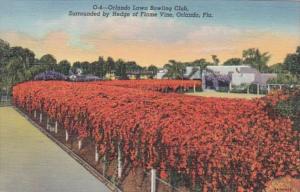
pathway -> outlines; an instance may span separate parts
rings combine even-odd
[[[65,152],[54,143],[11,107],[0,107],[0,192],[78,192],[109,192],[109,189],[102,183],[93,176]]]

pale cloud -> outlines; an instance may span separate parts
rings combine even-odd
[[[190,32],[186,38],[188,40],[194,40],[194,39],[198,40],[217,41],[222,41],[230,39],[234,39],[232,38],[235,37],[242,35],[241,34],[245,32],[240,30],[241,29],[236,29],[228,27],[222,26],[198,26],[200,27],[195,27],[193,31]]]
[[[68,59],[72,61],[77,60],[85,60],[90,57],[94,57],[94,53],[88,51],[84,49],[72,46],[69,44],[70,36],[66,33],[62,31],[49,32],[45,37],[41,38],[34,38],[23,33],[10,32],[4,33],[0,33],[0,37],[7,41],[11,43],[12,46],[21,46],[29,48],[33,50],[37,55],[38,58],[45,54],[52,54],[60,60],[64,59]]]
[[[223,26],[201,25],[191,26],[178,21],[166,19],[126,18],[128,19],[119,18],[101,19],[93,17],[63,17],[60,19],[50,21],[46,24],[39,21],[35,24],[39,28],[43,35],[32,37],[32,34],[27,34],[15,32],[4,32],[0,33],[0,37],[8,41],[13,45],[17,45],[29,48],[36,52],[38,56],[48,53],[55,55],[59,60],[63,59],[67,59],[71,61],[83,60],[92,61],[97,60],[98,56],[111,56],[114,58],[122,58],[126,60],[134,60],[143,65],[155,64],[160,66],[166,63],[170,59],[186,61],[202,58],[209,58],[213,54],[218,55],[222,61],[232,57],[240,57],[243,49],[254,47],[258,47],[264,51],[269,51],[272,55],[271,63],[280,62],[288,52],[294,52],[297,45],[300,44],[299,37],[289,37],[284,34],[276,34],[269,32],[263,32],[246,29],[240,29]]]

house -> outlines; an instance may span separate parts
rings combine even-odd
[[[199,80],[201,79],[201,72],[200,67],[197,67],[187,66],[185,70],[185,73],[183,75],[184,79]],[[159,70],[155,76],[156,79],[167,79],[167,77],[163,77],[167,74],[168,70],[166,69],[163,69]]]
[[[107,72],[105,75],[105,79],[109,80],[113,80],[117,79],[114,71],[110,71],[112,72]]]
[[[126,74],[128,78],[133,80],[136,79],[150,79],[154,77],[155,75],[153,71],[143,70],[133,70],[131,71],[126,71]]]
[[[253,84],[266,85],[268,80],[277,77],[277,74],[271,73],[261,73],[257,70],[247,65],[242,65],[238,66],[207,66],[206,74],[212,72],[216,75],[231,75],[231,85],[235,85],[238,86],[242,84]]]
[[[164,76],[167,74],[168,70],[166,69],[162,69],[158,71],[154,78],[157,79],[166,79]]]
[[[99,77],[94,75],[89,74],[87,75],[81,75],[83,74],[78,75],[72,74],[74,75],[70,75],[69,78],[71,81],[94,81],[103,80]]]
[[[271,73],[260,73],[258,70],[247,65],[225,66],[222,65],[214,66],[209,65],[206,69],[201,72],[201,68],[198,66],[187,66],[183,75],[184,79],[198,80],[202,80],[203,89],[210,87],[222,86],[227,87],[232,86],[239,86],[243,84],[258,84],[262,86],[266,85],[268,80],[277,77],[277,74]],[[167,69],[159,70],[155,77],[157,79],[164,79],[165,74],[169,71]],[[217,80],[217,86],[216,84]]]

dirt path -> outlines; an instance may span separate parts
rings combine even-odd
[[[0,107],[0,192],[47,192],[57,191],[72,192],[104,192],[109,191],[105,185],[100,182],[54,143],[39,131],[23,117],[11,107]]]

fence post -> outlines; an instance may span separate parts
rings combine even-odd
[[[261,85],[257,84],[257,93],[259,96],[260,92],[260,86]]]
[[[68,141],[69,139],[69,135],[67,130],[65,130],[65,140]]]
[[[58,131],[58,123],[59,122],[55,121],[55,132],[57,135]]]
[[[270,84],[267,84],[267,90],[269,94],[270,92]]]
[[[78,142],[78,149],[81,150],[82,146],[82,139],[80,138]]]
[[[121,178],[122,174],[122,159],[121,155],[120,142],[118,145],[118,178]]]
[[[279,85],[281,91],[282,88],[282,84]]]
[[[47,116],[46,129],[52,131],[50,130],[49,121],[49,117]]]
[[[106,153],[103,158],[103,164],[102,171],[103,173],[102,172],[103,176],[105,176],[106,166]]]
[[[98,146],[96,143],[95,150],[95,162],[98,162],[99,160],[99,154],[98,150]]]
[[[37,116],[37,113],[35,109],[34,114],[34,118],[38,117]]]
[[[42,112],[40,112],[40,117],[39,120],[41,124],[42,121]]]
[[[196,87],[195,82],[193,86],[194,94],[196,91]]]
[[[82,147],[82,139],[80,138],[78,142],[78,149],[80,150]]]
[[[151,170],[151,192],[156,192],[156,171],[153,167]]]

